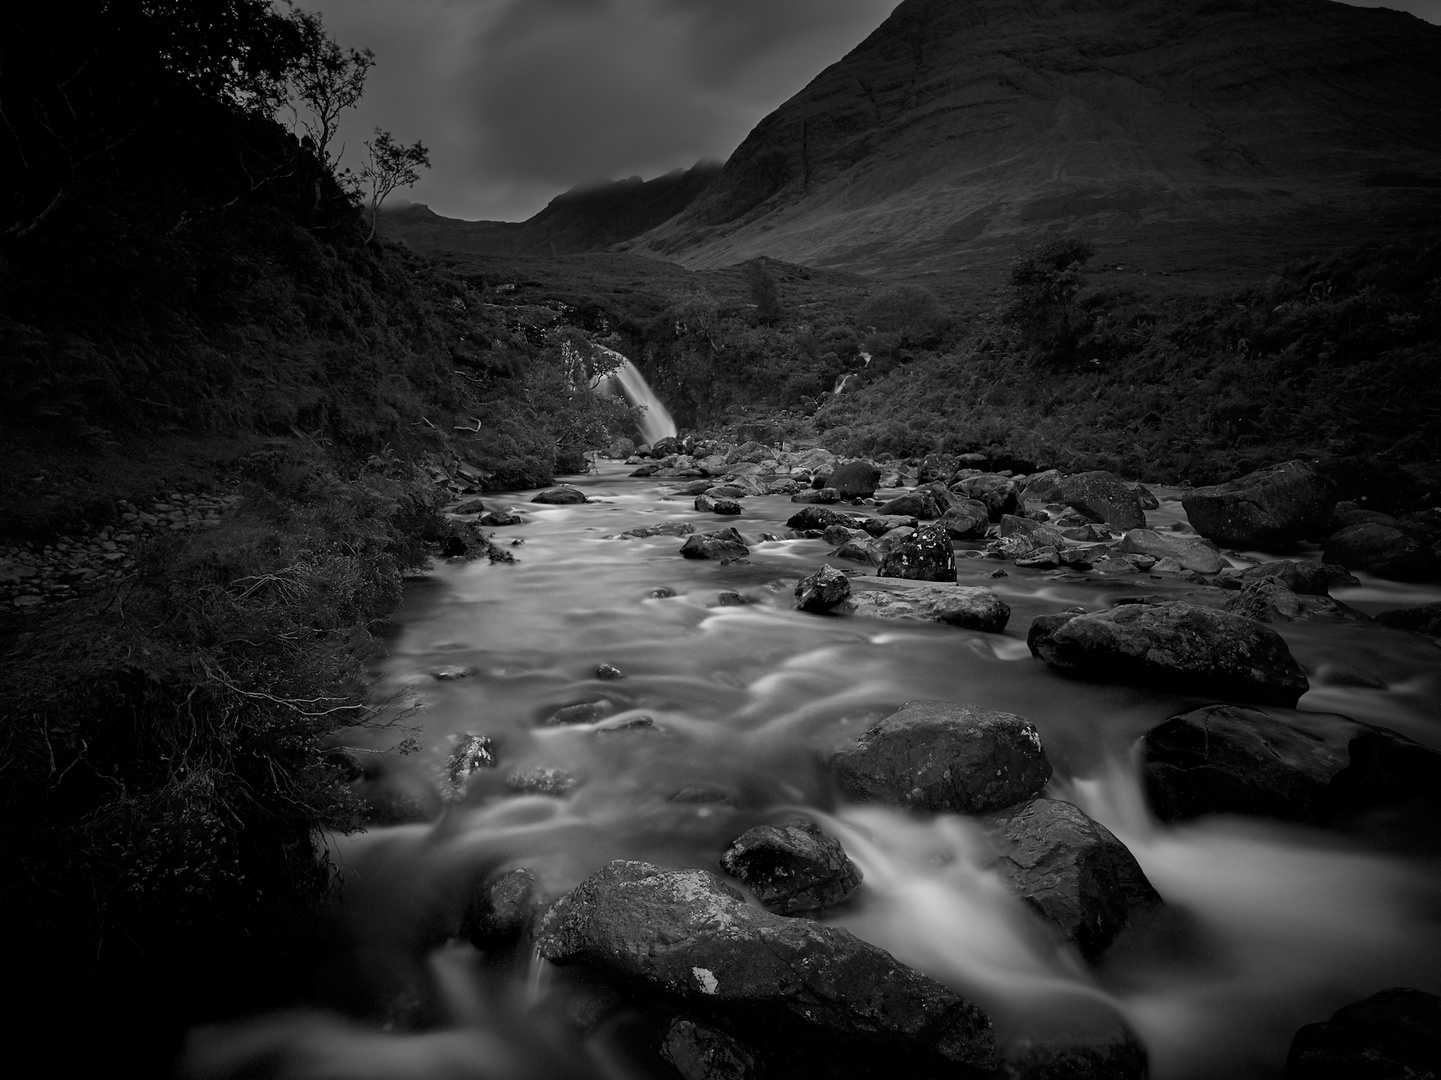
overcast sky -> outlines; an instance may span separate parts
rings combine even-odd
[[[648,179],[708,157],[724,161],[757,122],[866,37],[889,13],[899,0],[296,0],[297,6],[320,13],[330,34],[345,47],[368,47],[377,55],[363,102],[344,122],[345,164],[358,168],[364,140],[377,125],[407,144],[419,138],[430,150],[432,166],[416,187],[391,197],[426,203],[438,214],[465,219],[525,220],[556,195],[578,183],[640,175]],[[1441,0],[1343,0],[1363,6],[1399,8],[1441,24]]]

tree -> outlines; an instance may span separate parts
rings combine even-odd
[[[1009,298],[1002,312],[1003,319],[1020,334],[1023,341],[1053,362],[1062,362],[1070,357],[1080,332],[1075,320],[1075,298],[1081,286],[1081,268],[1095,253],[1095,247],[1084,241],[1057,238],[1041,243],[1013,261],[1007,282]]]
[[[370,185],[370,207],[371,227],[366,241],[373,239],[377,226],[379,208],[387,196],[398,188],[411,186],[419,180],[419,168],[430,168],[429,152],[419,140],[407,147],[397,144],[389,133],[376,127],[374,137],[366,142],[368,158],[360,173],[361,179]]]
[[[288,76],[294,99],[308,111],[309,116],[297,116],[301,126],[314,145],[316,155],[324,165],[334,171],[344,148],[331,156],[329,147],[337,132],[338,118],[343,111],[356,105],[363,94],[368,71],[375,63],[371,49],[342,49],[325,31],[320,16],[297,9],[291,18],[303,44],[302,54]]]

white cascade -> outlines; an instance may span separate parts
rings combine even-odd
[[[603,393],[618,393],[630,404],[643,409],[638,422],[641,433],[647,443],[653,444],[660,439],[677,435],[677,428],[668,410],[650,387],[643,376],[630,360],[616,351],[597,346],[596,350],[608,360],[618,361],[617,366],[596,384],[595,389]]]

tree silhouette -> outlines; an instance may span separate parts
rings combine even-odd
[[[389,133],[376,127],[373,138],[365,142],[368,152],[368,158],[360,173],[361,179],[370,186],[370,211],[371,227],[366,241],[373,239],[376,231],[379,209],[385,198],[396,189],[413,185],[420,177],[419,168],[430,168],[429,152],[419,140],[409,146],[398,145]]]
[[[308,111],[308,115],[297,115],[300,125],[313,144],[317,158],[333,172],[344,149],[331,155],[329,148],[336,134],[340,113],[356,105],[362,96],[369,69],[374,65],[374,53],[369,49],[343,49],[326,33],[319,15],[296,9],[291,18],[303,44],[300,57],[289,73],[290,86],[295,99]]]

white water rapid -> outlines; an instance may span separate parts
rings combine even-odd
[[[601,381],[595,389],[605,392],[619,392],[630,405],[643,408],[638,424],[646,443],[653,444],[660,439],[677,435],[677,428],[666,406],[655,394],[643,376],[630,360],[622,354],[601,346],[595,349],[617,364]]]
[[[1030,656],[1024,638],[1033,618],[1078,603],[1094,610],[1138,589],[1182,595],[1192,586],[1174,577],[1082,582],[1008,566],[1008,577],[989,578],[997,562],[958,558],[960,583],[992,585],[1013,610],[1003,635],[928,624],[818,616],[793,611],[793,583],[828,559],[824,540],[762,540],[798,508],[783,497],[746,498],[740,519],[701,515],[664,483],[627,477],[617,462],[572,481],[594,501],[563,507],[531,504],[532,491],[485,497],[488,507],[523,511],[530,523],[496,532],[500,544],[521,538],[516,564],[442,563],[409,590],[375,694],[414,693],[420,753],[384,757],[365,794],[427,800],[456,740],[466,732],[493,738],[498,762],[435,819],[330,840],[344,890],[327,959],[319,972],[276,973],[297,986],[295,1009],[194,1031],[181,1073],[210,1080],[259,1075],[297,1080],[411,1080],[659,1077],[668,1075],[624,1002],[601,1015],[582,971],[538,961],[527,947],[483,953],[456,935],[461,913],[477,884],[498,871],[525,866],[554,897],[616,857],[713,871],[726,844],[747,828],[805,814],[842,841],[865,875],[855,898],[823,915],[981,1004],[1003,1038],[1040,1018],[1097,1008],[1122,1015],[1146,1045],[1155,1080],[1277,1077],[1294,1030],[1385,987],[1404,985],[1441,993],[1441,860],[1434,837],[1336,832],[1227,817],[1162,827],[1146,811],[1131,746],[1147,729],[1207,699],[1063,679]],[[1056,773],[1046,794],[1075,802],[1125,841],[1166,903],[1160,913],[1127,931],[1099,964],[1088,964],[1010,894],[986,867],[985,839],[972,821],[956,814],[914,815],[839,800],[823,758],[909,699],[945,699],[1020,713],[1036,724]],[[1277,626],[1312,679],[1300,712],[1345,714],[1441,746],[1441,656],[1431,640],[1374,625],[1313,621]],[[681,538],[613,539],[627,528],[684,519],[703,531],[735,524],[751,543],[750,561],[726,565],[680,558]],[[1336,597],[1367,612],[1441,599],[1441,590],[1368,580]],[[505,778],[524,765],[566,769],[578,782],[564,798],[511,792]],[[544,726],[556,708],[604,697],[617,711],[600,725]],[[596,729],[644,714],[661,729],[602,734]],[[1147,516],[1162,527],[1181,518],[1174,493],[1161,491],[1162,509]],[[728,802],[673,801],[676,792],[702,786]],[[432,673],[459,666],[469,676],[439,681]],[[599,664],[615,665],[624,678],[598,679]],[[398,735],[369,735],[377,749]]]

